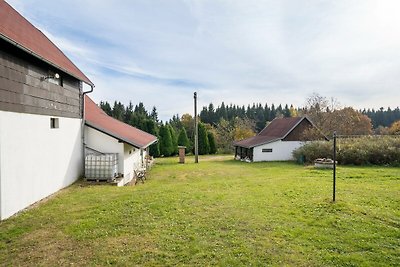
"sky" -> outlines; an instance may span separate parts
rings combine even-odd
[[[95,102],[106,101],[112,103],[116,100],[125,104],[142,102],[149,111],[156,105],[160,120],[168,120],[175,114],[193,113],[193,93],[197,91],[199,110],[211,102],[217,107],[223,100],[225,104],[247,105],[254,103],[303,106],[310,94],[317,93],[328,98],[336,98],[342,106],[351,106],[357,109],[400,106],[400,0],[337,0],[333,1],[261,0],[107,0],[7,0],[13,7],[50,38],[90,79],[95,85],[94,92],[90,96]]]

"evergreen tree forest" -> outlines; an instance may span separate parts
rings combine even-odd
[[[386,110],[382,106],[379,110],[369,109],[365,110],[367,109],[362,110],[362,114],[366,115],[371,119],[373,126],[375,129],[379,127],[389,127],[396,121],[400,120],[400,108],[398,107],[392,110],[389,106]]]
[[[115,101],[112,107],[107,101],[101,101],[99,105],[102,110],[108,115],[123,122],[142,130],[154,135],[158,137],[158,143],[151,145],[149,149],[150,155],[155,157],[166,156],[173,156],[178,154],[178,146],[186,146],[186,153],[193,153],[194,131],[194,120],[192,116],[188,114],[184,114],[181,118],[179,115],[174,115],[169,121],[164,123],[158,119],[158,115],[156,107],[153,107],[151,111],[146,110],[146,109],[142,102],[134,106],[131,102],[126,106],[125,106],[120,102]],[[199,123],[199,151],[203,154],[215,154],[217,150],[215,140],[214,133],[209,131],[205,124]]]
[[[264,128],[269,122],[278,117],[290,117],[308,115],[312,117],[309,107],[299,108],[294,108],[293,105],[280,105],[255,103],[247,106],[227,105],[223,101],[219,106],[215,107],[213,103],[203,107],[199,115],[200,122],[198,131],[199,143],[199,154],[231,153],[233,148],[232,144],[234,140],[239,140],[253,136]],[[172,156],[177,154],[177,146],[186,146],[186,153],[193,153],[194,147],[194,118],[191,114],[175,115],[168,121],[164,123],[158,119],[158,114],[155,106],[148,112],[142,102],[134,106],[131,102],[125,107],[121,102],[115,101],[112,106],[107,102],[100,101],[100,106],[107,114],[117,119],[142,130],[152,134],[158,137],[159,142],[150,146],[150,154],[155,157],[166,156]],[[400,110],[398,106],[396,109],[386,108],[388,109],[380,108],[379,110],[367,109],[349,112],[348,108],[340,109],[350,114],[362,114],[369,118],[372,128],[370,133],[381,134],[390,134],[397,130],[390,126],[400,120]],[[327,106],[323,112],[330,112],[334,115],[338,110],[331,112]],[[321,99],[325,99],[317,95]]]

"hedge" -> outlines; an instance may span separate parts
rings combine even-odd
[[[385,165],[400,166],[400,136],[369,136],[354,138],[337,138],[337,160],[339,164],[368,165]],[[305,158],[306,163],[311,163],[318,158],[333,158],[333,140],[330,141],[320,141],[307,143],[293,152],[293,155],[295,159]]]

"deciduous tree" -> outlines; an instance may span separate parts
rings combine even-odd
[[[395,122],[394,122],[389,129],[389,134],[394,135],[400,135],[400,120]]]

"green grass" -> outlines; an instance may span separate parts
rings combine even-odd
[[[264,266],[268,265],[315,266],[399,266],[400,258],[400,168],[378,167],[338,167],[337,201],[332,204],[332,171],[319,170],[290,163],[244,163],[231,160],[232,156],[216,158],[210,157],[200,158],[200,164],[193,164],[193,158],[189,157],[186,164],[177,164],[177,158],[158,159],[145,184],[120,188],[108,186],[88,186],[78,182],[38,206],[0,223],[0,264],[7,266],[30,265],[116,265],[173,266],[177,265],[196,266]]]

